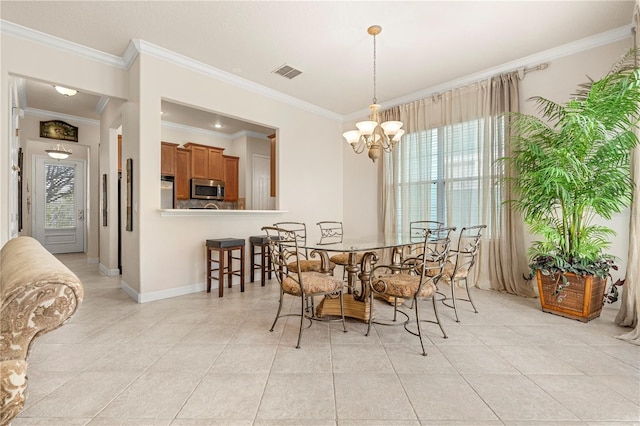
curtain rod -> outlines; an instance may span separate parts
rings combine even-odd
[[[518,69],[518,76],[520,80],[524,79],[524,76],[528,73],[541,70],[548,68],[549,64],[546,62],[533,67],[523,67]]]

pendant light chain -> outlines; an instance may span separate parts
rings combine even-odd
[[[373,38],[373,47],[374,45],[373,54],[373,104],[377,104],[376,87],[376,36],[374,33]]]

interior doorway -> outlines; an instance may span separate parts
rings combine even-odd
[[[85,183],[86,175],[86,160],[54,160],[48,157],[36,156],[34,160],[33,186],[34,208],[32,219],[33,236],[48,250],[52,253],[72,253],[85,251],[85,237],[86,227],[85,216],[86,206]]]
[[[270,194],[270,157],[261,155],[255,154],[252,157],[252,195],[250,208],[253,210],[267,210],[272,209]]]

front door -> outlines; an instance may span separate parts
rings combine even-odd
[[[85,160],[54,160],[47,157],[35,157],[33,216],[33,223],[34,237],[48,250],[52,253],[62,253],[85,252]]]

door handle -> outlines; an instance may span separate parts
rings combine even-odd
[[[78,210],[78,221],[83,221],[84,219],[84,210]]]

